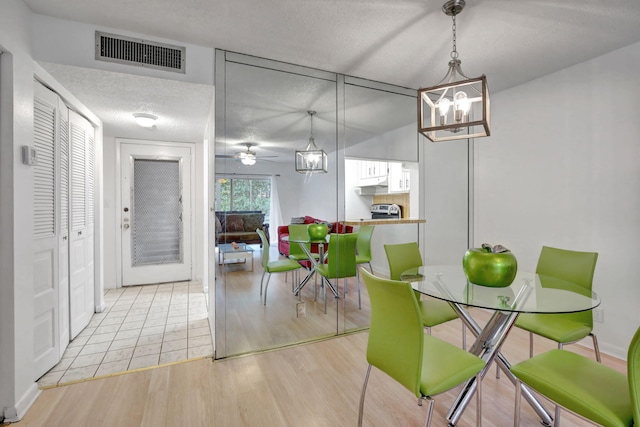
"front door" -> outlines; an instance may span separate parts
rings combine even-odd
[[[121,172],[121,198],[120,205],[122,272],[122,286],[191,280],[191,194],[192,182],[191,169],[193,146],[189,144],[159,144],[140,142],[122,142],[120,146]]]

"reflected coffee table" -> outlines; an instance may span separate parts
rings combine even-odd
[[[249,271],[253,272],[254,268],[254,259],[253,255],[254,249],[244,243],[238,243],[235,249],[232,244],[220,244],[218,247],[218,264],[221,265],[229,264],[246,263],[249,258],[251,261],[251,268]]]

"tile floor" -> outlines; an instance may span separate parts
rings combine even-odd
[[[104,312],[95,314],[89,324],[68,346],[61,361],[38,381],[40,387],[45,387],[180,361],[195,358],[213,356],[213,347],[207,315],[206,298],[201,284],[193,282],[179,282],[166,284],[138,286],[106,290],[105,297],[106,308]]]

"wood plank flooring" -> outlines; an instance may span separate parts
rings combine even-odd
[[[366,331],[314,343],[222,360],[202,359],[44,390],[22,421],[14,426],[234,426],[268,427],[277,426],[356,426],[359,396],[366,368]],[[418,406],[412,394],[379,371],[374,369],[370,378],[365,407],[365,426],[423,426],[427,405]],[[483,381],[483,426],[512,426],[515,387],[503,376],[498,381],[492,368]],[[503,348],[503,353],[513,364],[528,356],[528,334],[514,328]],[[446,426],[445,415],[459,389],[437,396],[432,426]],[[461,343],[460,322],[455,321],[432,329],[433,334],[457,345]],[[539,421],[527,404],[523,403],[522,426],[540,426]],[[457,425],[462,427],[475,425],[475,398]],[[564,411],[561,418],[563,427],[592,425]],[[603,363],[625,372],[626,362],[603,355]],[[565,349],[593,357],[592,350],[573,344]],[[536,338],[536,353],[553,347],[553,343]],[[488,318],[487,313],[477,310],[473,313],[481,323]],[[545,401],[546,408],[552,411],[552,405]]]

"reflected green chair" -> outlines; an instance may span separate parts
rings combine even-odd
[[[406,270],[419,267],[423,265],[422,258],[417,242],[407,242],[409,243],[393,244],[384,245],[390,271],[390,279],[395,280],[400,280],[400,275]],[[459,318],[455,312],[447,302],[431,298],[421,299],[420,294],[416,292],[416,296],[422,309],[424,326],[430,334],[431,332],[431,327]],[[466,334],[463,324],[463,348],[466,348]]]
[[[266,273],[269,273],[264,289],[264,305],[266,305],[267,297],[267,291],[271,274],[285,272],[294,271],[302,267],[297,261],[289,259],[282,259],[271,261],[269,259],[269,254],[270,246],[263,230],[258,229],[256,230],[259,235],[262,242],[262,257],[261,261],[263,269],[264,270],[261,278],[260,289],[260,295],[262,295],[264,278]]]
[[[349,233],[343,234],[331,233],[329,241],[329,245],[327,253],[327,262],[316,266],[316,272],[326,279],[338,279],[343,278],[345,289],[347,285],[347,277],[356,277],[356,244],[359,233]],[[359,308],[361,308],[360,286],[358,282],[358,296]],[[325,314],[326,312],[326,286],[323,286],[324,292]],[[336,280],[335,289],[338,289],[338,280]]]
[[[582,312],[565,314],[520,314],[515,323],[516,326],[529,332],[530,344],[530,357],[533,357],[533,334],[542,336],[558,343],[558,349],[562,349],[564,344],[574,343],[588,336],[592,336],[596,360],[601,361],[600,353],[596,336],[593,332],[593,323],[592,310]],[[593,277],[598,254],[594,252],[580,252],[543,246],[538,261],[536,269],[537,274],[567,281],[577,284],[590,292],[592,288]]]
[[[607,427],[628,427],[640,425],[640,329],[639,327],[629,345],[627,361],[627,376],[611,368],[586,357],[568,351],[556,349],[545,352],[515,365],[511,366],[511,371],[516,377],[516,401],[514,419],[514,425],[518,427],[520,416],[521,387],[522,383],[556,403],[554,426],[558,426],[560,406],[599,425]]]
[[[305,269],[309,270],[312,266],[311,262],[299,243],[295,242],[297,240],[309,240],[308,228],[308,224],[291,224],[288,226],[289,234],[289,254],[288,258],[299,262]],[[320,258],[318,253],[311,253],[316,260]],[[296,281],[297,283],[297,278],[292,281],[292,291]],[[309,244],[305,244],[308,249],[312,246]]]
[[[364,264],[369,264],[369,269],[372,273],[371,261],[372,259],[371,246],[371,241],[375,226],[371,225],[363,225],[359,227],[358,232],[356,262],[357,265]]]
[[[429,404],[425,426],[429,426],[433,410],[433,396],[447,391],[474,377],[477,382],[477,416],[476,425],[481,426],[481,379],[479,375],[486,365],[482,359],[442,340],[425,333],[423,327],[422,310],[409,283],[379,278],[370,273],[366,269],[362,269],[361,273],[369,294],[371,305],[371,318],[366,356],[368,364],[360,399],[358,422],[358,426],[362,426],[366,389],[372,366],[376,367],[404,386],[418,397],[418,404],[421,405],[423,400],[428,400]]]

